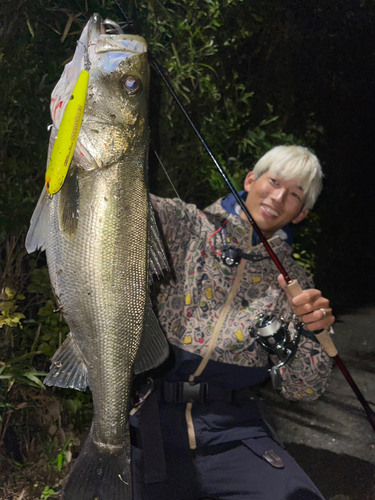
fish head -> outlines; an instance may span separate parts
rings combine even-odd
[[[89,50],[91,64],[89,84],[84,117],[81,130],[80,143],[95,161],[95,165],[100,168],[108,166],[120,160],[124,155],[128,156],[133,153],[138,145],[146,145],[148,141],[148,104],[149,70],[146,41],[141,37],[133,35],[113,35],[101,34]]]
[[[106,34],[102,18],[97,13],[91,17],[83,31],[77,46],[76,53],[66,72],[65,85],[70,75],[74,86],[76,78],[82,69],[89,69],[89,81],[84,114],[74,156],[75,163],[86,170],[106,168],[139,150],[139,145],[146,148],[148,144],[148,107],[149,69],[146,40],[141,36],[124,34]]]

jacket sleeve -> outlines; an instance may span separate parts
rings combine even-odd
[[[322,348],[318,342],[302,335],[294,360],[281,369],[282,384],[281,389],[281,393],[287,400],[315,400],[325,391],[328,385],[333,364],[331,359]],[[307,274],[303,268],[296,264],[293,268],[293,276],[297,277],[302,289],[312,288],[314,286],[311,276]],[[285,319],[290,319],[293,314],[286,297],[285,292],[282,291],[279,298],[278,310]],[[291,322],[290,327],[291,333],[296,334],[294,326]]]
[[[202,232],[202,221],[205,215],[195,205],[185,203],[178,198],[172,199],[166,199],[150,194],[151,203],[157,215],[158,222],[163,234],[164,238],[172,257],[180,260],[184,259],[188,250],[189,246],[200,240],[207,236]]]

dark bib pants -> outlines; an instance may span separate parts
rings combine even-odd
[[[266,415],[250,386],[255,385],[243,375],[252,372],[248,368],[237,372],[235,367],[229,367],[221,364],[217,373],[215,363],[210,361],[205,373],[207,384],[201,401],[193,401],[192,413],[197,449],[190,449],[186,419],[186,403],[183,399],[181,380],[188,380],[183,368],[188,362],[188,372],[192,374],[195,356],[173,349],[176,360],[173,370],[157,383],[154,390],[131,419],[133,480],[134,500],[290,500],[325,500],[322,495],[310,479],[278,442]],[[265,451],[273,451],[282,461],[283,467],[278,469],[262,458]],[[231,373],[223,373],[223,369],[230,369]],[[222,379],[215,379],[215,371]]]

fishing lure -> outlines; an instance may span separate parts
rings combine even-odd
[[[59,191],[64,183],[74,152],[80,129],[85,105],[89,79],[89,72],[83,68],[80,74],[67,105],[54,143],[45,177],[45,187],[50,198]]]

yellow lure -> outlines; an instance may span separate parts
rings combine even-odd
[[[88,71],[82,70],[67,105],[55,140],[45,178],[45,187],[50,197],[51,197],[60,190],[65,180],[75,148],[82,121],[87,92],[89,77]]]

